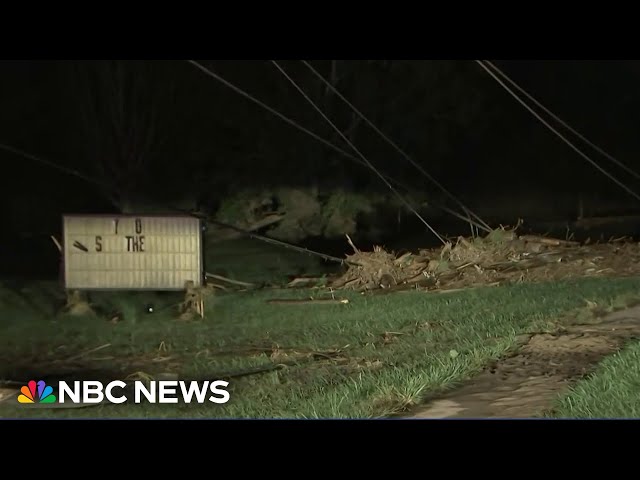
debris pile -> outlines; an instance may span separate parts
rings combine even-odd
[[[331,287],[340,288],[365,289],[388,288],[406,279],[413,272],[419,273],[428,266],[419,257],[409,260],[405,257],[396,258],[392,253],[387,252],[380,247],[375,247],[373,252],[362,252],[358,251],[347,257],[348,264],[351,266],[344,276],[332,283]]]
[[[455,243],[449,242],[441,248],[420,250],[416,253],[409,252],[399,256],[378,246],[371,252],[363,252],[356,248],[350,238],[346,237],[355,253],[346,257],[349,268],[342,276],[332,281],[328,286],[359,291],[376,290],[397,290],[419,288],[434,290],[449,290],[479,286],[490,286],[521,281],[561,280],[570,278],[590,276],[624,276],[640,274],[640,245],[624,238],[591,245],[566,240],[530,235],[517,236],[515,229],[499,228],[484,237],[467,238],[458,237]]]

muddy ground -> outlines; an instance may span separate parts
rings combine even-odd
[[[540,417],[552,410],[555,400],[567,392],[571,385],[593,371],[605,357],[619,351],[627,342],[640,337],[640,305],[612,313],[586,324],[573,324],[556,333],[531,334],[521,337],[522,344],[517,353],[485,368],[482,373],[454,391],[433,399],[413,410],[405,418],[531,418]]]

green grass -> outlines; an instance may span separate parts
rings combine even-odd
[[[455,386],[513,348],[521,333],[556,329],[560,317],[591,302],[614,305],[615,299],[638,290],[640,279],[591,279],[549,284],[522,284],[445,294],[413,292],[374,296],[346,295],[351,301],[345,305],[267,305],[268,298],[304,298],[319,291],[266,290],[220,295],[208,303],[206,319],[186,323],[174,320],[170,306],[179,299],[170,295],[143,299],[157,302],[158,314],[144,315],[140,307],[144,300],[133,295],[102,297],[99,302],[128,306],[130,317],[115,326],[100,318],[53,318],[46,308],[33,309],[31,302],[5,288],[0,291],[0,324],[4,330],[0,340],[0,378],[24,380],[29,376],[64,375],[72,367],[84,371],[87,380],[103,374],[117,379],[141,371],[152,375],[169,371],[183,378],[214,379],[246,369],[285,363],[286,367],[265,373],[232,378],[230,386],[231,399],[226,405],[143,405],[129,404],[65,410],[34,410],[5,403],[0,405],[0,417],[48,416],[53,417],[320,418],[373,418],[391,415],[438,392]],[[107,343],[111,346],[70,363],[64,359]],[[315,359],[304,355],[313,352],[324,353]],[[42,299],[51,297],[41,292]]]
[[[604,359],[593,374],[578,382],[567,395],[562,397],[558,402],[556,408],[546,417],[565,418],[640,418],[640,342],[634,342],[618,352]]]
[[[258,284],[283,285],[289,281],[290,277],[303,274],[319,276],[331,272],[337,271],[339,267],[338,263],[326,261],[315,256],[263,242],[259,240],[248,238],[243,238],[208,244],[205,254],[206,269],[211,273],[217,273],[231,279]]]

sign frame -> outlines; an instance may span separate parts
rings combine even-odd
[[[168,287],[164,288],[152,287],[76,287],[68,285],[67,263],[65,255],[67,247],[65,243],[67,235],[66,226],[66,218],[102,218],[119,219],[124,218],[128,219],[135,218],[165,218],[178,219],[183,218],[197,221],[199,234],[199,260],[198,269],[200,278],[194,280],[194,286],[201,287],[206,284],[206,274],[204,262],[205,246],[205,223],[202,218],[192,215],[187,214],[139,213],[90,214],[74,213],[62,214],[61,220],[62,244],[60,271],[64,290],[72,290],[98,292],[112,292],[119,291],[142,292],[174,292],[185,291],[185,287]]]

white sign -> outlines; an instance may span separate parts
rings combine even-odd
[[[202,225],[200,219],[188,216],[120,215],[64,215],[63,220],[64,258],[64,280],[66,289],[91,290],[118,289],[123,290],[183,290],[189,280],[197,287],[203,284]]]

